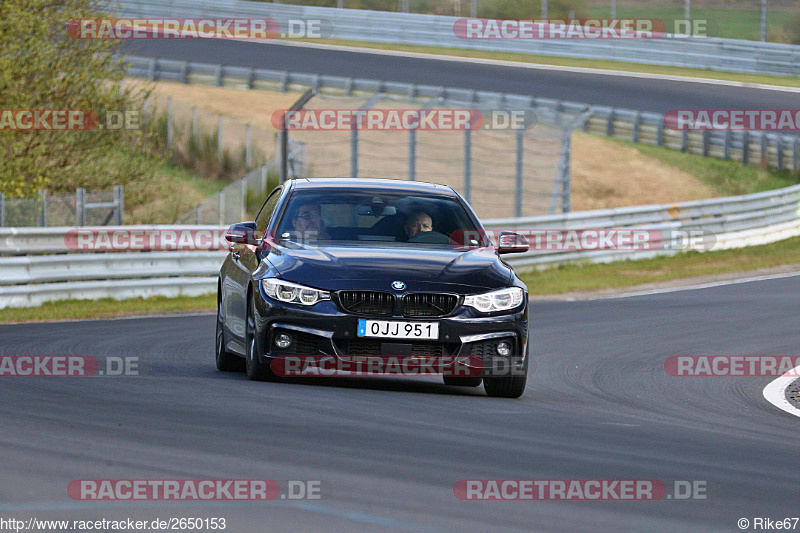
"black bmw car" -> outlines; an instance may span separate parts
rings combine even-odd
[[[222,372],[245,368],[250,380],[277,380],[288,375],[284,363],[297,356],[321,364],[335,365],[400,357],[406,371],[409,363],[435,360],[446,385],[483,386],[489,396],[517,398],[524,393],[529,362],[528,289],[499,254],[527,251],[527,242],[512,233],[502,233],[494,247],[467,202],[449,186],[396,180],[327,178],[290,180],[270,193],[254,222],[235,224],[227,232],[231,250],[220,270],[216,335],[216,366]],[[378,372],[387,368],[378,364],[369,369]]]

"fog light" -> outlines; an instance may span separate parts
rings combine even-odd
[[[285,349],[291,346],[292,342],[292,338],[289,334],[282,333],[275,336],[275,345],[280,349]]]
[[[505,357],[511,354],[511,345],[508,341],[503,341],[498,343],[496,349],[498,354]]]

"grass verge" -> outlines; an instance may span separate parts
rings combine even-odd
[[[778,172],[751,166],[743,166],[739,161],[725,160],[693,154],[674,149],[651,145],[639,144],[611,137],[604,137],[620,145],[632,148],[645,155],[693,176],[715,191],[718,196],[730,196],[754,193],[796,185],[800,180],[800,174],[784,171]]]
[[[315,44],[323,44],[385,50],[452,56],[558,66],[613,70],[635,73],[644,73],[709,79],[746,83],[793,87],[800,87],[800,78],[759,75],[698,69],[641,64],[606,60],[580,59],[519,53],[494,52],[426,46],[329,39],[292,39]]]
[[[629,260],[605,264],[570,264],[539,271],[520,272],[520,276],[527,285],[531,294],[537,295],[560,294],[567,292],[629,287],[648,283],[661,282],[691,277],[743,272],[759,269],[800,263],[800,236],[766,245],[712,252],[689,252],[675,256],[633,261]]]
[[[47,303],[36,307],[10,308],[0,309],[0,323],[48,321],[80,319],[96,319],[166,313],[178,313],[214,311],[216,307],[216,293],[194,297],[183,296],[171,298],[160,296],[119,300],[108,298],[96,300],[65,300]]]

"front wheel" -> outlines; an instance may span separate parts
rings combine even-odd
[[[522,369],[514,372],[514,375],[501,377],[485,377],[483,380],[485,390],[488,396],[492,397],[507,398],[518,398],[524,393],[526,386],[528,369],[528,365],[531,355],[529,349],[522,367]]]
[[[255,322],[255,305],[253,297],[249,297],[246,325],[246,372],[249,379],[256,381],[277,381],[278,377],[273,372],[270,366],[269,362],[262,362],[263,349],[262,344],[256,335]]]

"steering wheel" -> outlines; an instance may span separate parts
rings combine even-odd
[[[430,231],[426,232],[421,232],[416,235],[408,240],[407,242],[412,243],[420,243],[443,244],[450,244],[450,239],[446,235],[435,231]]]

